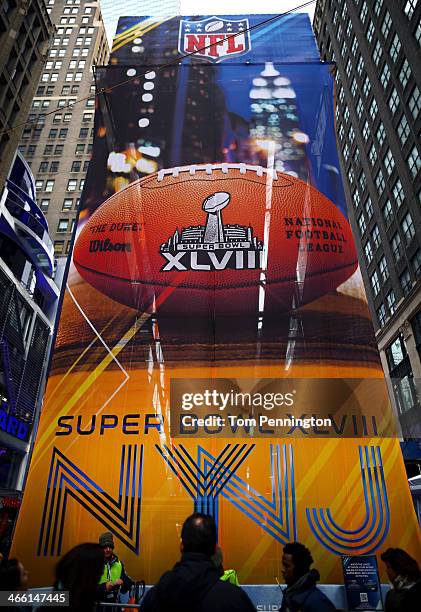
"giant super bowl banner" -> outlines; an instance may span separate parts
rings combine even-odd
[[[420,540],[359,269],[344,198],[335,143],[333,65],[321,64],[307,15],[296,15],[270,21],[267,15],[120,19],[109,66],[95,72],[98,93],[93,155],[84,192],[48,386],[12,552],[28,566],[33,584],[47,585],[58,557],[77,542],[97,540],[99,533],[110,529],[129,573],[150,583],[178,558],[181,524],[194,509],[215,515],[226,566],[237,568],[242,583],[273,583],[281,574],[282,544],[296,539],[310,547],[324,583],[341,582],[341,555],[376,555],[389,546],[399,546],[420,557]]]

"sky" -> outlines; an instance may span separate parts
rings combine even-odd
[[[262,0],[260,3],[255,0],[230,0],[228,10],[226,0],[214,0],[210,3],[204,0],[179,0],[177,3],[179,7],[179,12],[184,15],[194,14],[203,15],[210,14],[210,4],[212,7],[211,13],[216,15],[229,14],[240,14],[269,13],[278,14],[298,6],[305,3],[306,0]],[[167,4],[171,4],[171,0],[164,1],[154,0],[147,2],[142,2],[138,0],[101,0],[108,39],[110,44],[114,35],[117,23],[116,13],[121,13],[121,15],[134,16],[137,14],[150,14],[145,8],[148,4],[161,9]],[[312,4],[299,11],[309,13],[311,20],[313,19],[315,6],[315,0]],[[113,13],[113,19],[107,19],[111,9]]]

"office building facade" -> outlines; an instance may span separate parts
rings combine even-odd
[[[54,265],[53,244],[48,234],[48,224],[36,201],[35,180],[26,162],[20,154],[16,152],[0,201],[0,524],[0,552],[7,553],[11,534],[20,504],[20,498],[33,432],[38,416],[45,383],[46,368],[59,296],[59,288],[53,279]]]
[[[48,49],[49,41],[53,29],[43,0],[6,0],[0,4],[0,194],[7,178],[23,129],[22,125],[26,119]]]
[[[37,195],[41,209],[48,220],[56,258],[63,257],[69,252],[74,222],[89,162],[92,145],[94,125],[95,89],[94,66],[106,63],[108,58],[108,48],[99,3],[82,0],[46,0],[46,5],[56,30],[28,117],[29,123],[24,129],[20,146],[20,151],[28,161],[35,176]]]
[[[391,386],[404,437],[421,438],[421,392],[416,380],[421,378],[421,146],[419,142],[421,99],[421,69],[420,54],[421,32],[421,4],[415,0],[319,0],[316,6],[314,29],[323,60],[336,62],[337,101],[336,127],[349,214],[358,249],[361,268],[385,374],[392,379]]]

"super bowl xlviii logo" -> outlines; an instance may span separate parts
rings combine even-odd
[[[200,21],[196,21],[180,20],[178,51],[183,54],[188,53],[193,53],[198,57],[213,62],[219,62],[232,56],[246,53],[251,49],[251,45],[248,19],[236,20],[229,20],[214,16]]]
[[[216,192],[205,199],[201,208],[207,213],[206,225],[191,226],[175,232],[161,247],[160,251],[166,262],[161,269],[162,272],[171,271],[204,271],[232,269],[240,270],[245,269],[262,269],[263,243],[253,236],[253,228],[234,224],[223,224],[222,211],[229,204],[231,197],[228,192]]]

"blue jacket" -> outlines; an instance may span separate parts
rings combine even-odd
[[[300,579],[293,585],[283,591],[283,598],[280,612],[334,612],[336,609],[330,600],[317,588],[316,583],[319,575],[317,570],[312,570],[305,576]]]

